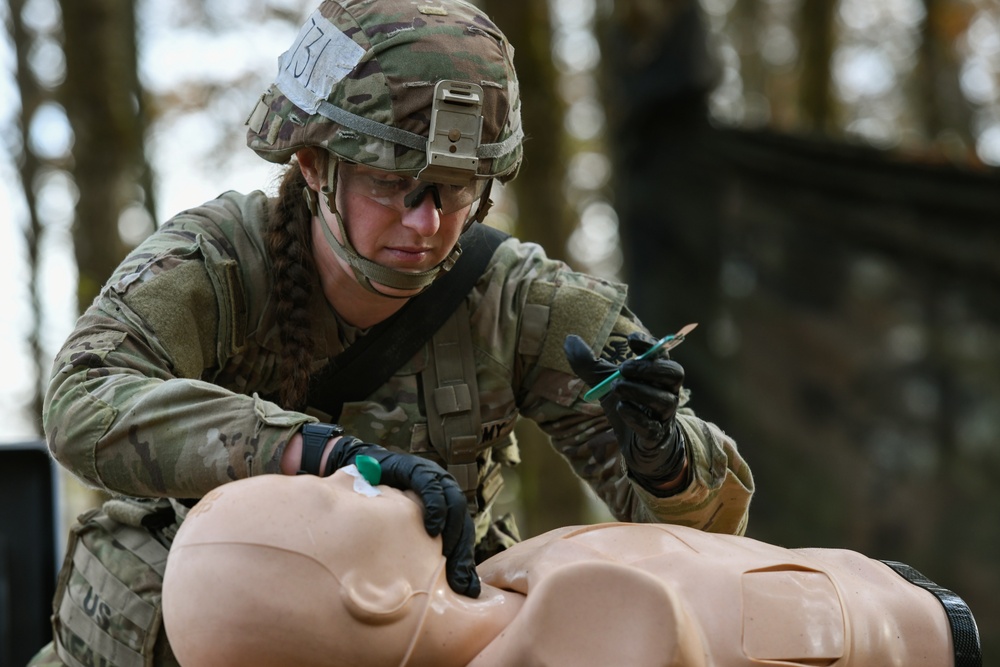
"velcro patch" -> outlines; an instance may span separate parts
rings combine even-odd
[[[576,334],[591,346],[607,337],[617,317],[621,305],[604,295],[580,286],[563,284],[558,286],[536,282],[530,289],[528,300],[535,303],[542,302],[549,296],[549,326],[543,343],[539,361],[541,366],[573,374],[563,352],[563,342],[567,335]]]
[[[170,354],[177,373],[183,377],[199,377],[204,369],[216,363],[216,343],[219,311],[214,290],[203,265],[195,260],[178,263],[154,278],[134,285],[124,297],[125,302],[143,318],[151,333]],[[189,306],[181,308],[177,306],[179,294],[184,296],[184,302]],[[195,340],[201,345],[191,345]]]

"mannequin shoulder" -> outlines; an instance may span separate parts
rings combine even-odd
[[[570,563],[553,570],[531,590],[518,616],[506,630],[469,665],[477,667],[505,664],[541,665],[546,664],[598,665],[625,664],[638,667],[663,664],[697,667],[704,664],[701,634],[694,628],[678,596],[660,580],[646,572],[617,563],[596,560]]]

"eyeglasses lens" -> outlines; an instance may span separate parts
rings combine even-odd
[[[422,204],[427,197],[431,197],[436,208],[446,215],[460,210],[473,204],[482,194],[486,181],[475,180],[466,185],[460,186],[422,181],[416,178],[373,169],[359,165],[340,163],[337,177],[347,193],[363,196],[384,206],[402,212],[407,208],[414,208]]]

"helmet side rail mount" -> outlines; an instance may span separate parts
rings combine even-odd
[[[479,162],[478,153],[481,141],[483,119],[482,115],[483,93],[482,87],[474,83],[450,80],[442,80],[435,85],[427,149],[427,164],[416,176],[423,181],[461,186],[469,184],[476,176]]]

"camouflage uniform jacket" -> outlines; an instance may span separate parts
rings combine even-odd
[[[53,456],[84,481],[120,496],[198,498],[223,482],[278,471],[281,454],[290,437],[314,416],[283,409],[275,403],[280,347],[269,260],[262,234],[269,202],[262,192],[245,195],[231,193],[174,217],[124,260],[58,353],[45,398],[44,427]],[[680,523],[718,532],[743,533],[753,485],[751,474],[735,445],[722,431],[683,409],[680,416],[694,472],[689,488],[664,500],[647,493],[623,477],[616,441],[599,405],[582,401],[583,383],[571,373],[562,351],[563,337],[574,332],[607,354],[624,349],[623,337],[642,326],[625,306],[625,287],[571,271],[564,263],[548,259],[537,245],[505,240],[466,301],[476,370],[482,430],[478,460],[483,478],[492,466],[517,463],[517,452],[510,435],[517,417],[533,419],[620,521]],[[348,433],[365,440],[439,459],[428,440],[419,382],[429,354],[427,346],[367,401],[347,404],[338,420]],[[317,286],[311,307],[317,371],[356,335],[339,320]],[[488,510],[477,517],[477,534],[481,539],[489,520]]]

